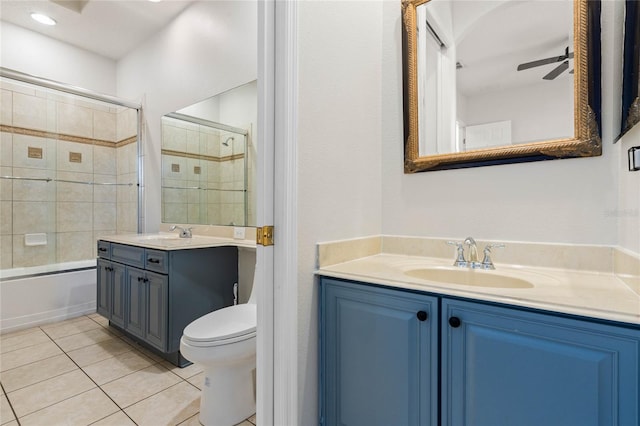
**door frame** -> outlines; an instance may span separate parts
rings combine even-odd
[[[256,252],[258,280],[257,361],[257,423],[262,426],[298,424],[297,323],[297,131],[297,1],[258,0],[258,127],[257,190],[257,226],[274,225],[274,246],[258,246]]]

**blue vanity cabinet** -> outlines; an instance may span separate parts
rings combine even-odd
[[[442,318],[442,426],[495,426],[506,425],[529,426],[569,426],[640,425],[639,409],[640,393],[640,330],[472,302],[444,299],[441,306]]]
[[[321,281],[320,330],[320,374],[321,388],[320,405],[321,425],[373,426],[406,425],[437,425],[438,389],[438,346],[437,342],[438,322],[437,298],[408,292],[346,282],[322,277]]]
[[[125,299],[124,295],[125,287],[125,266],[118,263],[109,261],[98,257],[97,264],[97,312],[107,318],[114,324],[120,327],[124,327],[125,319]]]
[[[145,337],[148,343],[163,351],[166,350],[168,317],[167,311],[168,307],[167,299],[168,295],[168,280],[167,276],[147,271],[146,276],[145,289],[147,302],[146,309]]]
[[[233,288],[238,279],[238,248],[232,246],[197,248],[177,250],[162,250],[101,240],[98,243],[97,278],[97,302],[98,312],[110,320],[110,325],[115,326],[126,335],[181,368],[190,364],[179,352],[180,338],[185,327],[194,320],[216,310],[233,304]]]
[[[640,426],[640,326],[619,324],[486,302],[443,296],[320,277],[319,344],[320,424],[324,426],[347,425],[516,426]],[[421,322],[416,315],[421,310],[427,315]]]
[[[145,271],[132,267],[127,267],[126,278],[125,296],[126,302],[126,319],[124,328],[128,332],[142,339],[145,339],[146,308],[147,300],[146,294]]]

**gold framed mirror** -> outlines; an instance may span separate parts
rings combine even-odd
[[[405,173],[601,155],[600,114],[600,2],[589,0],[551,2],[535,0],[491,0],[481,2],[460,0],[402,0],[403,28],[403,80]]]

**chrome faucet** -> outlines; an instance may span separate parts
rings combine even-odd
[[[484,250],[484,255],[483,260],[481,264],[482,269],[493,270],[495,269],[495,267],[490,256],[491,254],[491,249],[494,248],[503,248],[506,246],[503,244],[487,244],[487,245]]]
[[[169,230],[173,231],[176,229],[180,229],[179,237],[182,238],[192,238],[192,233],[191,231],[192,227],[187,227],[187,228],[176,225],[172,225]]]
[[[471,237],[467,237],[463,242],[447,241],[447,244],[456,246],[456,258],[454,262],[454,266],[459,267],[475,269],[481,269],[490,270],[495,269],[491,257],[491,248],[502,248],[506,246],[503,244],[487,244],[485,247],[483,252],[484,256],[481,263],[478,259],[477,242]],[[464,245],[469,245],[468,256],[468,261],[464,255]]]
[[[462,242],[447,241],[447,244],[451,245],[455,245],[456,247],[457,254],[456,255],[456,259],[454,262],[454,266],[461,267],[467,267],[468,263],[464,257],[464,246]]]
[[[464,241],[464,244],[469,246],[469,257],[468,266],[473,269],[480,267],[480,263],[478,259],[477,245],[475,240],[471,237],[467,237]]]

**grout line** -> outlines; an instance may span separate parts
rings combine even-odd
[[[19,426],[21,424],[15,411],[6,391],[5,391],[4,387],[0,381],[0,387],[2,390],[4,397],[6,398],[10,408],[13,414],[14,418],[18,425]]]
[[[130,418],[126,412],[125,413],[121,406],[119,405],[118,405],[116,401],[114,401],[111,397],[101,386],[97,384],[94,379],[89,376],[72,358],[68,355],[66,351],[59,347],[59,344],[58,346],[63,352],[78,368],[87,378],[93,382],[97,389],[98,389],[103,393],[113,402],[115,406],[119,408],[119,410],[123,412],[127,417],[129,417],[132,422],[137,425],[137,423]],[[112,415],[116,413],[116,412],[109,414]],[[54,344],[56,344],[57,346],[57,344],[54,340]],[[55,404],[62,402],[63,401],[60,401]],[[86,391],[84,392],[89,392],[87,391]],[[78,396],[76,395],[75,395],[73,396]],[[90,365],[92,365],[91,363]],[[92,388],[91,390],[93,390]],[[83,391],[82,393],[84,393]],[[80,395],[79,393],[78,395]],[[68,397],[67,399],[69,399]],[[54,403],[53,405],[55,405]],[[39,409],[38,411],[40,411]],[[44,333],[44,330],[43,331]],[[45,333],[46,335],[46,332]],[[114,357],[115,359],[115,356]]]

